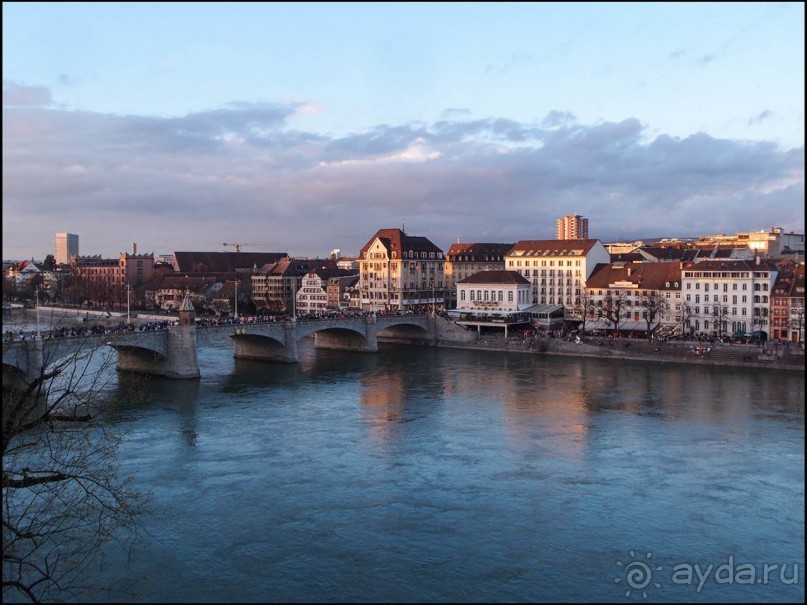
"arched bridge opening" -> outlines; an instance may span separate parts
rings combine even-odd
[[[364,334],[352,329],[346,328],[325,328],[313,332],[315,348],[359,352],[377,352],[377,341],[373,338],[369,338]]]
[[[166,363],[166,357],[155,350],[132,345],[118,345],[106,343],[116,351],[117,357],[117,370],[124,371],[147,374],[152,374],[161,375],[160,368]]]
[[[379,342],[386,343],[409,344],[421,344],[425,341],[429,341],[433,340],[431,332],[426,328],[422,326],[410,323],[401,323],[392,325],[379,330],[377,337]]]
[[[244,334],[233,334],[234,358],[290,363],[297,362],[296,342],[288,346],[272,336],[257,334]]]

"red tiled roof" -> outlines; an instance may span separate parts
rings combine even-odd
[[[486,259],[479,257],[495,257],[490,259],[498,258],[502,259],[515,244],[509,243],[453,243],[446,254],[449,258],[460,255],[472,257],[472,262],[479,262]]]
[[[624,263],[598,264],[586,282],[586,288],[595,288],[606,289],[612,284],[618,282],[630,282],[637,285],[639,289],[654,290],[676,290],[680,288],[681,276],[681,262],[659,262],[657,263]]]
[[[501,270],[499,271],[481,271],[461,280],[457,280],[457,284],[530,284],[529,281],[516,271],[507,271]]]
[[[442,250],[425,237],[419,236],[412,236],[406,235],[401,229],[380,229],[361,249],[359,254],[360,258],[364,258],[365,253],[378,237],[387,250],[388,254],[395,251],[400,253],[399,258],[403,258],[403,253],[408,251],[421,252],[433,252],[438,253],[442,259]]]

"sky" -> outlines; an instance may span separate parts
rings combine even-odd
[[[804,3],[3,3],[3,260],[42,258],[53,253],[55,232],[79,233],[81,254],[115,258],[136,243],[138,253],[234,250],[223,243],[240,243],[245,251],[283,251],[295,256],[355,255],[378,229],[401,227],[410,235],[426,236],[445,251],[453,242],[515,242],[524,239],[554,239],[556,218],[572,213],[589,218],[589,237],[610,241],[766,230],[774,226],[804,234]]]

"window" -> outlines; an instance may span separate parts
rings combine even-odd
[[[508,302],[513,302],[513,291],[508,291]]]

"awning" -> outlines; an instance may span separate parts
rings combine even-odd
[[[524,309],[522,312],[533,314],[544,314],[548,315],[553,312],[561,311],[564,308],[560,305],[536,304]]]

